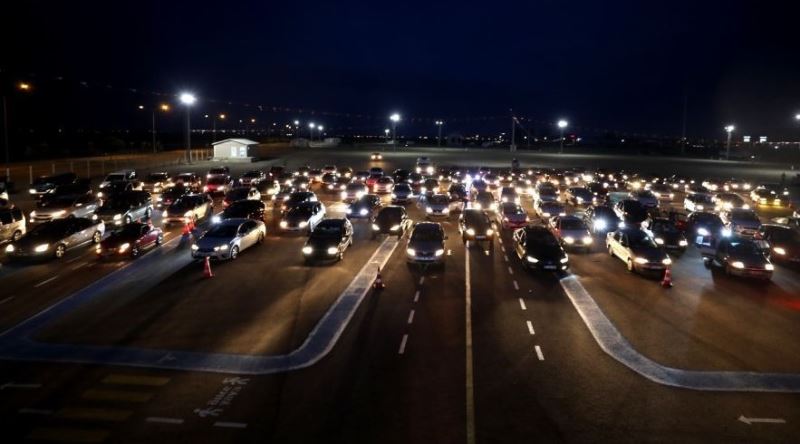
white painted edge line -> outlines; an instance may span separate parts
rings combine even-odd
[[[424,284],[425,277],[423,276],[421,276],[419,280],[419,284],[420,286]]]
[[[545,361],[543,353],[539,345],[535,345],[535,350],[537,357],[539,361]]]
[[[420,294],[420,292],[418,289],[415,293],[413,301],[414,303],[418,302]]]
[[[398,354],[404,354],[408,338],[408,334],[404,334],[401,341],[398,351]]]
[[[519,300],[519,303],[522,310],[527,310],[527,309],[526,305],[524,301],[521,297],[517,300]]]
[[[532,323],[529,319],[527,322],[526,320],[527,327],[530,335],[535,335],[535,331]]]
[[[509,260],[509,259],[507,255],[504,255],[503,257],[505,262],[507,262],[508,264]]]
[[[407,321],[408,324],[412,324],[413,322],[414,317],[415,313],[415,310],[412,309],[409,314]]]
[[[58,275],[56,275],[39,283],[34,285],[34,288],[37,288],[42,286],[58,278]]]
[[[229,422],[221,422],[219,421],[214,423],[215,428],[216,427],[233,428],[238,428],[242,429],[247,427],[247,423]]]
[[[505,248],[501,243],[501,250],[504,254],[506,252]]]
[[[183,424],[185,420],[178,418],[156,417],[147,417],[145,421],[151,423],[175,424]]]
[[[723,371],[703,371],[679,369],[662,365],[646,357],[633,348],[601,310],[595,301],[575,276],[571,275],[561,279],[560,284],[597,343],[604,352],[639,375],[653,382],[667,386],[706,391],[800,393],[800,374]]]
[[[469,249],[465,249],[465,390],[466,400],[465,404],[466,414],[466,440],[467,444],[475,444],[476,440],[475,423],[474,380],[472,320],[471,289],[471,278],[470,255]]]
[[[10,301],[14,299],[14,296],[10,296],[1,300],[0,301],[0,305]]]

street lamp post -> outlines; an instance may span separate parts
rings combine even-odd
[[[800,113],[799,113],[795,115],[795,119],[799,124],[800,122]],[[800,151],[800,141],[798,141],[798,148]]]
[[[440,147],[441,145],[441,138],[442,126],[444,123],[443,121],[439,120],[435,121],[436,126],[437,124],[438,130],[437,143],[437,147]]]
[[[309,128],[309,140],[310,142],[313,141],[313,131],[316,126],[315,123],[311,122],[310,122],[308,126]]]
[[[8,124],[8,114],[7,97],[4,90],[2,97],[3,119],[3,132],[4,138],[5,160],[7,167],[10,161],[9,129]],[[32,88],[30,84],[25,82],[21,82],[17,84],[17,89],[24,92],[29,92]],[[8,177],[7,180],[11,180]]]
[[[191,123],[190,119],[191,113],[191,106],[196,102],[196,98],[193,94],[186,92],[180,94],[179,98],[181,102],[186,106],[186,153],[187,163],[192,163],[191,144]]]
[[[390,130],[391,129],[388,128],[384,129],[385,139],[385,143],[388,143],[389,139]]]
[[[566,120],[562,119],[557,122],[557,125],[560,131],[560,148],[559,153],[563,154],[564,138],[564,129],[568,126],[568,122]]]
[[[726,160],[729,160],[730,155],[730,151],[732,136],[733,131],[735,130],[735,126],[733,125],[728,125],[724,128],[727,133],[726,152]]]
[[[157,152],[157,148],[156,144],[157,142],[156,119],[156,114],[157,110],[162,110],[160,111],[166,112],[170,110],[170,106],[167,104],[160,104],[157,108],[153,108],[151,114],[151,123],[152,125],[151,132],[153,152],[154,154]]]
[[[324,134],[323,133],[324,128],[323,125],[318,125],[317,129],[318,131],[318,139],[321,141],[323,141]]]
[[[397,113],[393,113],[390,117],[390,119],[392,122],[392,142],[394,146],[394,147],[396,151],[397,146],[396,145],[396,131],[397,123],[401,120],[401,116]]]
[[[295,138],[299,137],[299,129],[300,121],[298,120],[294,120],[293,123],[295,128],[293,138]]]

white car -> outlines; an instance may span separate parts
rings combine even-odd
[[[434,168],[432,163],[428,157],[418,157],[416,161],[416,166],[415,171],[419,174],[430,175],[434,173]]]
[[[695,194],[691,194],[686,196],[684,200],[684,206],[685,210],[689,212],[705,211],[709,211],[715,206],[710,196],[706,194],[697,193]]]
[[[240,252],[252,246],[263,243],[266,233],[266,227],[263,221],[248,219],[228,219],[214,225],[191,246],[191,254],[194,259],[201,259],[207,257],[214,259],[236,259]]]

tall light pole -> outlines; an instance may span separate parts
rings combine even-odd
[[[2,98],[3,118],[3,130],[4,138],[5,158],[5,162],[8,167],[10,160],[9,135],[8,120],[8,113],[7,98],[4,90],[3,92]],[[31,84],[25,82],[21,82],[16,85],[17,89],[23,92],[30,92],[32,88]]]
[[[169,111],[170,107],[168,104],[162,103],[157,108],[153,107],[151,114],[151,122],[152,126],[151,131],[152,141],[153,153],[157,153],[157,148],[156,144],[157,140],[156,124],[156,111],[159,110],[165,112]]]
[[[192,163],[191,146],[191,123],[190,119],[191,113],[191,106],[195,103],[197,99],[193,94],[186,92],[180,94],[179,98],[181,103],[183,103],[186,107],[186,157],[188,163]]]
[[[392,142],[396,150],[396,130],[397,124],[401,119],[401,117],[399,113],[393,113],[390,117],[390,119],[392,123]]]
[[[323,125],[318,125],[317,130],[318,128],[318,138],[321,142],[323,140],[323,136],[324,136],[323,132],[324,128]]]
[[[799,124],[800,122],[800,113],[799,113],[795,115],[795,119]],[[798,147],[800,150],[800,141],[798,141]]]
[[[385,142],[388,143],[389,139],[390,130],[391,129],[388,128],[384,129],[385,138]]]
[[[441,138],[442,126],[444,123],[443,121],[439,120],[435,121],[436,126],[437,124],[438,130],[437,143],[437,147],[440,147],[441,145]]]
[[[735,130],[735,126],[733,125],[728,125],[724,128],[727,133],[726,152],[726,160],[729,160],[730,155],[730,151],[732,136],[733,131]]]
[[[557,125],[560,131],[560,148],[559,153],[563,154],[564,138],[564,131],[567,126],[568,126],[568,122],[566,120],[562,119],[557,122]]]
[[[309,125],[310,141],[313,141],[313,131],[316,125],[312,122],[310,122]]]
[[[293,123],[295,128],[294,131],[294,138],[296,139],[299,135],[299,129],[300,121],[298,120],[294,120]]]

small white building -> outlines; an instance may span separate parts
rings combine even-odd
[[[260,155],[258,142],[242,138],[230,138],[212,143],[214,152],[214,160],[221,160],[228,161],[232,160],[247,161],[251,161]]]

